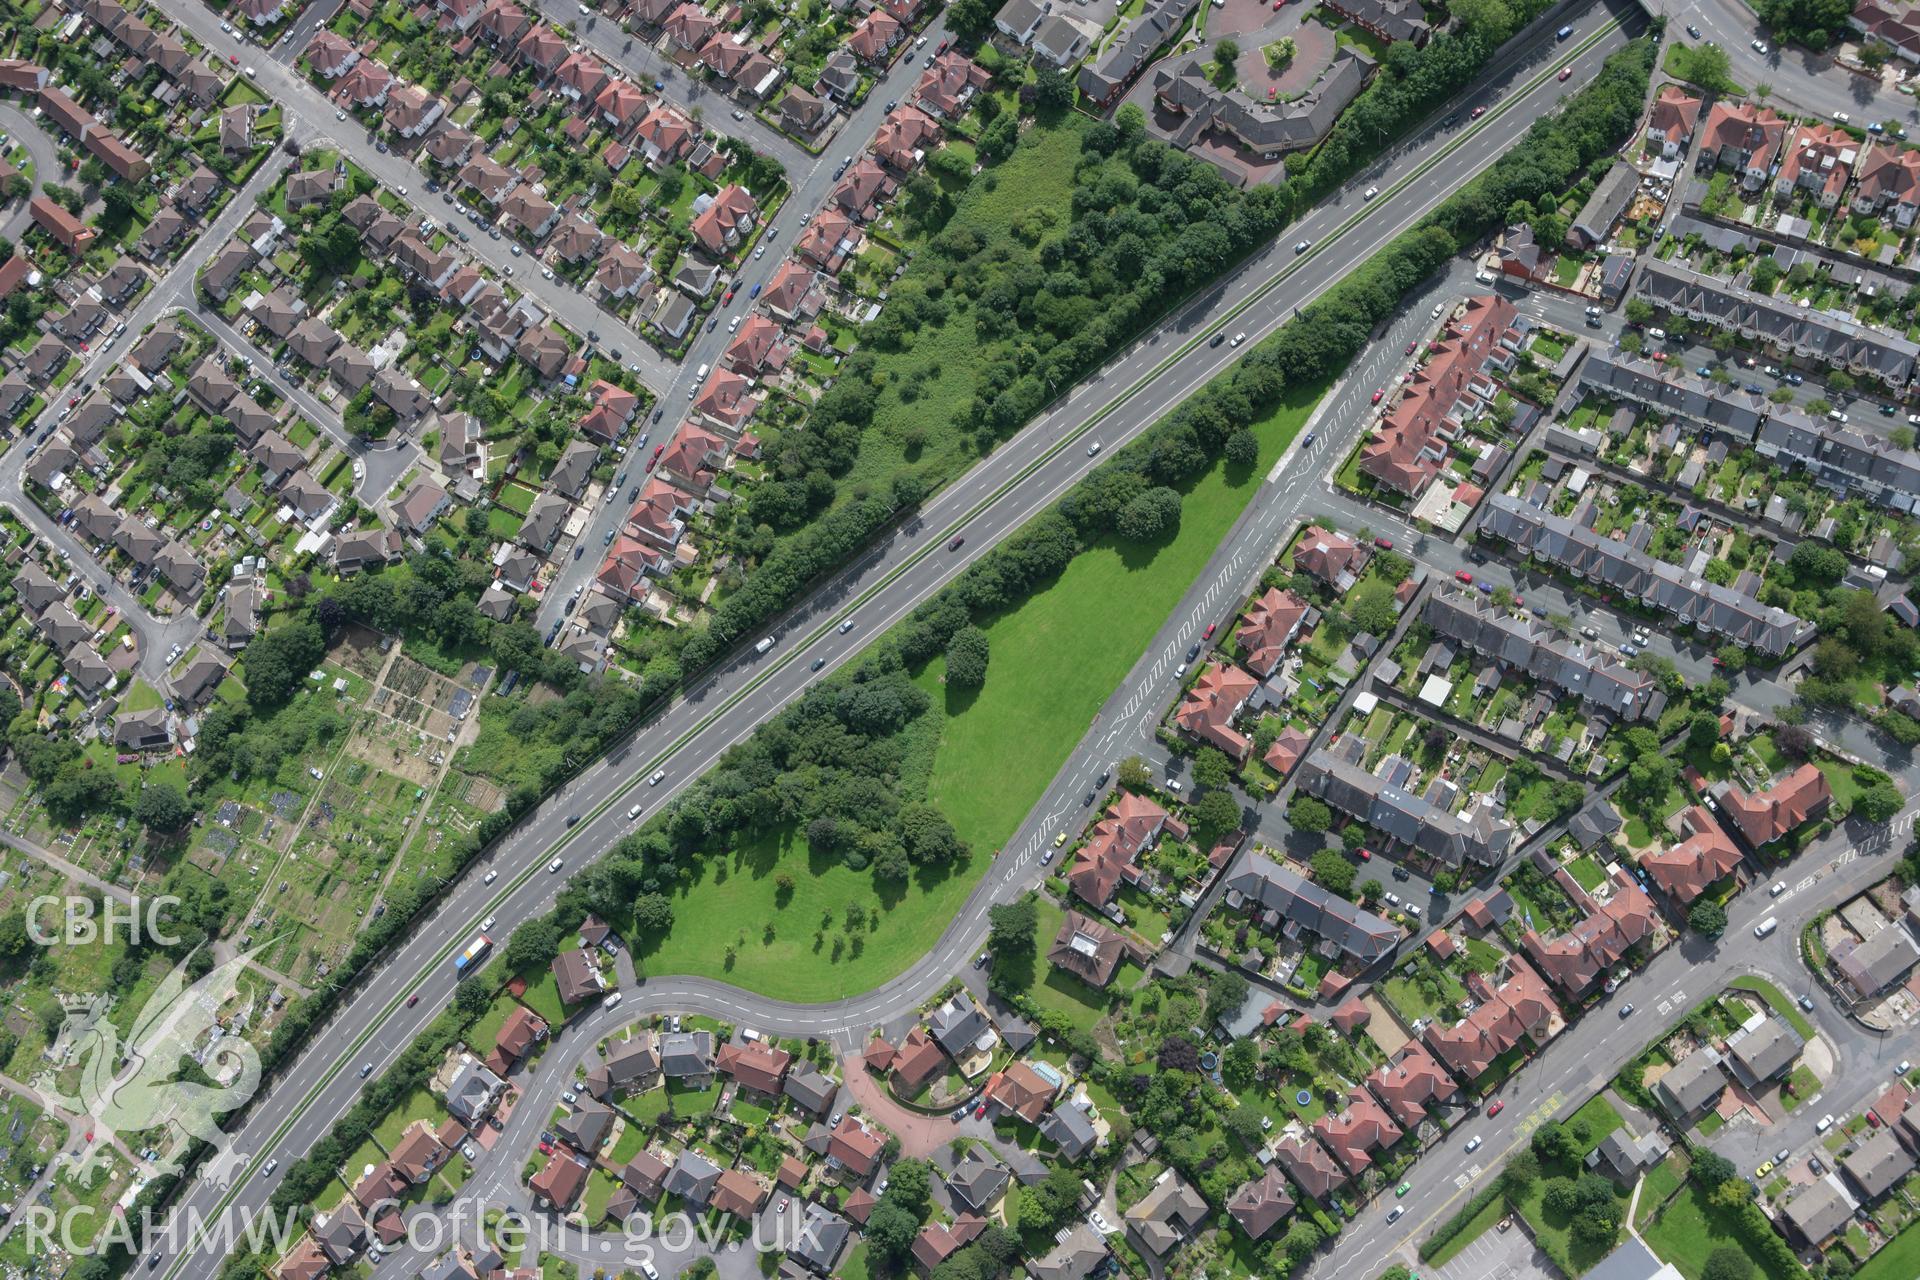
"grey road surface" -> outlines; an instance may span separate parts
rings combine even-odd
[[[1111,448],[1141,431],[1236,357],[1232,347],[1204,344],[1215,330],[1263,336],[1510,146],[1562,90],[1552,73],[1571,56],[1544,30],[1522,40],[1469,101],[1495,104],[1474,126],[1427,133],[1287,234],[1307,236],[1322,248],[1297,259],[1283,246],[1259,255],[1126,351],[1011,442],[929,503],[919,522],[902,529],[825,586],[781,624],[783,640],[768,656],[745,655],[723,666],[644,729],[636,742],[590,768],[468,871],[385,964],[366,977],[351,1002],[280,1074],[235,1132],[236,1147],[255,1162],[228,1192],[199,1183],[183,1199],[204,1222],[225,1209],[256,1213],[273,1189],[257,1168],[269,1153],[286,1159],[312,1147],[359,1094],[358,1064],[386,1065],[444,1002],[453,985],[448,957],[490,915],[498,937],[547,908],[560,881],[543,867],[557,853],[573,871],[625,831],[629,806],[645,821],[695,776],[811,683],[808,661],[817,655],[832,671],[1094,467],[1081,442],[1089,431]],[[826,1005],[787,1006],[717,983],[665,978],[690,1006],[784,1034],[850,1037],[917,1000],[964,964],[984,933],[987,906],[1037,880],[1038,866],[1002,854],[931,952],[905,974],[871,991]],[[1575,68],[1584,80],[1628,37],[1604,11],[1589,10],[1577,20]],[[1381,197],[1363,205],[1357,188],[1380,184]],[[167,1245],[169,1275],[188,1260]],[[574,814],[582,820],[556,843],[551,837]],[[644,783],[656,767],[668,776],[658,788]],[[1358,423],[1330,424],[1351,440]],[[847,636],[829,624],[843,618],[855,624]],[[497,887],[481,881],[487,869],[501,873]],[[965,545],[953,551],[944,544],[964,531]]]

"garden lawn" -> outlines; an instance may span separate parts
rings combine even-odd
[[[1112,691],[1122,680],[1253,496],[1263,477],[1297,434],[1326,390],[1323,385],[1297,390],[1253,429],[1261,442],[1261,459],[1243,474],[1217,466],[1186,491],[1178,534],[1153,549],[1104,542],[1077,557],[1054,584],[1016,609],[985,622],[992,653],[986,685],[976,695],[949,701],[940,682],[944,661],[936,658],[916,679],[934,698],[928,718],[939,731],[927,792],[974,851],[965,867],[917,874],[909,888],[879,895],[870,871],[851,871],[837,858],[815,858],[800,833],[785,828],[732,851],[695,860],[696,878],[674,894],[676,928],[635,948],[647,974],[711,976],[784,1001],[821,1001],[875,986],[905,970],[939,937],[999,848],[1016,830]],[[869,921],[855,944],[845,942],[844,910],[851,901],[863,904]],[[794,883],[791,895],[780,892],[776,878],[784,872]],[[1095,632],[1103,638],[1093,652],[1081,641]]]
[[[1702,1192],[1690,1185],[1651,1226],[1640,1233],[1645,1241],[1660,1259],[1671,1263],[1689,1280],[1699,1280],[1708,1256],[1714,1249],[1728,1245],[1743,1250],[1763,1280],[1801,1280],[1807,1273],[1798,1266],[1785,1270],[1767,1265],[1767,1256],[1748,1249],[1746,1223],[1738,1213],[1711,1206]]]

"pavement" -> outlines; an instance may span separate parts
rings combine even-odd
[[[1235,358],[1233,347],[1204,345],[1210,331],[1265,335],[1513,144],[1560,90],[1551,73],[1570,56],[1543,28],[1503,54],[1469,102],[1492,102],[1484,119],[1451,129],[1429,128],[1307,217],[1285,237],[1307,236],[1318,248],[1298,258],[1282,246],[1255,256],[1117,356],[1016,438],[929,502],[914,520],[829,581],[778,625],[779,644],[763,656],[748,650],[714,671],[625,745],[561,790],[466,872],[354,994],[350,1006],[284,1068],[234,1131],[236,1148],[255,1162],[310,1149],[359,1095],[358,1062],[384,1067],[427,1022],[453,989],[448,956],[490,915],[500,936],[550,907],[558,882],[539,870],[555,853],[603,849],[629,828],[623,813],[637,801],[644,822],[689,781],[812,682],[808,661],[818,655],[829,673],[1075,483],[1097,463],[1077,444],[1092,429],[1110,449],[1139,433]],[[905,973],[873,990],[821,1005],[783,1005],[717,982],[654,978],[625,1006],[629,1015],[671,1004],[784,1034],[829,1036],[844,1047],[873,1024],[911,1008],[964,965],[986,932],[986,909],[1039,879],[1031,835],[999,857],[929,954]],[[257,1213],[272,1187],[251,1168],[229,1190],[198,1183],[182,1202],[205,1222],[224,1209]],[[1575,19],[1576,65],[1589,74],[1628,38],[1605,10],[1590,9]],[[1057,779],[1027,830],[1058,830],[1061,779]],[[1061,778],[1083,782],[1094,761],[1077,752]],[[1254,514],[1277,536],[1279,514],[1270,506]],[[1358,190],[1376,183],[1383,194],[1365,205]],[[641,785],[656,768],[669,775],[659,787]],[[1328,425],[1350,441],[1357,421]],[[174,1275],[187,1261],[178,1254],[159,1275]],[[1331,433],[1321,447],[1329,454],[1346,447]],[[955,552],[945,546],[964,529],[967,543]],[[310,89],[286,104],[297,117]],[[480,878],[487,869],[502,873],[493,887]],[[855,624],[845,636],[833,625],[843,618]]]

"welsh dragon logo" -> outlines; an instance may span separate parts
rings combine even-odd
[[[185,957],[153,991],[123,1043],[109,1015],[116,998],[99,996],[68,1002],[65,1030],[71,1041],[71,1058],[82,1064],[75,1094],[64,1093],[51,1071],[44,1071],[30,1083],[47,1106],[82,1118],[92,1136],[82,1155],[67,1166],[66,1178],[89,1186],[124,1134],[130,1142],[120,1149],[146,1178],[178,1173],[189,1143],[175,1140],[176,1134],[204,1141],[214,1149],[205,1174],[213,1181],[226,1183],[245,1160],[231,1151],[231,1139],[220,1129],[218,1118],[245,1104],[259,1087],[261,1068],[258,1051],[243,1038],[218,1033],[216,1011],[237,992],[238,975],[255,953],[251,950],[222,962],[189,987]],[[195,1062],[215,1086],[178,1078],[187,1062]],[[132,1140],[139,1134],[156,1154],[143,1158]]]

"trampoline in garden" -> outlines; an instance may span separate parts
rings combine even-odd
[[[1312,1100],[1312,1095],[1310,1091],[1305,1089],[1300,1089],[1296,1094],[1296,1104],[1301,1107],[1306,1107],[1310,1105]]]

